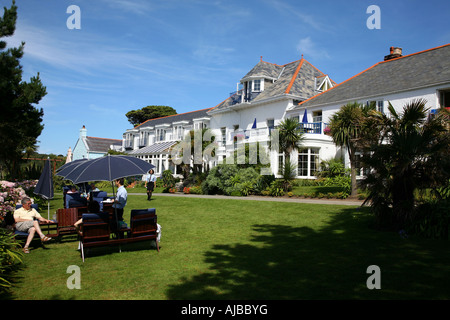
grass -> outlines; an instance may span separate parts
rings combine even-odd
[[[129,220],[129,209],[155,207],[162,230],[161,249],[159,253],[147,243],[123,247],[120,254],[117,247],[92,249],[84,264],[77,249],[76,239],[67,237],[60,243],[47,244],[45,249],[37,245],[24,259],[24,267],[16,274],[14,289],[8,299],[152,299],[156,300],[213,299],[292,299],[450,299],[450,293],[448,241],[430,240],[411,237],[405,240],[395,233],[377,231],[371,228],[372,219],[367,210],[356,207],[243,200],[202,199],[185,197],[163,197],[156,194],[150,204],[144,195],[130,195],[125,216]],[[381,270],[381,290],[369,290],[365,284],[369,275],[365,272],[370,265],[378,265]],[[81,268],[81,290],[69,290],[66,285],[68,277],[67,268],[73,264]],[[53,212],[62,202],[60,197],[51,202]]]

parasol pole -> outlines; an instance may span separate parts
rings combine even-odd
[[[118,207],[114,206],[114,212],[116,223],[116,237],[119,237],[119,223],[117,215],[117,208]],[[112,181],[113,199],[113,206],[115,203],[115,196],[114,185],[115,181],[113,179]],[[119,251],[121,254],[121,245],[119,242]]]

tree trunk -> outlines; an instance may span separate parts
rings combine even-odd
[[[356,170],[356,166],[355,151],[350,148],[348,148],[350,161],[351,171],[351,192],[350,196],[353,197],[357,197],[358,192],[357,189],[357,182],[356,177],[357,173]]]

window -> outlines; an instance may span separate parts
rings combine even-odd
[[[304,148],[299,150],[298,157],[298,176],[306,177],[310,177],[315,176],[319,168],[319,154],[320,148]]]
[[[253,83],[253,91],[261,91],[261,80],[254,80]]]
[[[377,111],[383,114],[384,114],[384,101],[377,101]]]
[[[200,130],[204,128],[203,122],[196,122],[198,123],[194,123],[194,130]]]
[[[439,93],[439,103],[441,107],[448,108],[450,107],[450,89],[446,89],[448,90],[440,90]]]
[[[281,175],[283,174],[282,169],[283,171],[284,161],[285,163],[284,158],[284,154],[279,154],[278,157],[278,174]]]
[[[333,86],[328,76],[323,77],[323,76],[321,77],[316,77],[316,84],[315,82],[316,89],[317,91],[322,92],[327,90]]]
[[[222,145],[225,146],[226,144],[226,127],[222,127],[221,129]]]
[[[164,141],[166,136],[166,130],[164,129],[156,129],[156,136],[157,142]]]
[[[322,112],[321,110],[319,111],[315,111],[312,113],[313,117],[313,122],[315,123],[322,122]]]
[[[184,134],[183,126],[179,125],[174,127],[174,133],[175,131],[174,138],[177,140],[182,140],[183,138],[183,132]]]
[[[269,130],[269,135],[270,135],[272,131],[275,127],[274,123],[274,119],[267,119],[266,122],[267,122],[267,126]]]
[[[305,150],[306,149],[302,149],[298,155],[298,176],[308,176],[308,159],[307,148],[305,153]]]
[[[384,101],[380,100],[382,101],[366,101],[366,105],[368,106],[375,107],[377,111],[383,113],[384,115]]]

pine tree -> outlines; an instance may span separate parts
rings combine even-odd
[[[44,127],[42,123],[43,119],[43,110],[35,107],[46,94],[46,89],[41,82],[39,77],[39,73],[28,82],[22,81],[22,67],[19,60],[23,57],[24,42],[17,48],[7,48],[7,43],[2,39],[12,36],[15,30],[17,17],[17,7],[14,0],[11,6],[8,10],[5,6],[3,16],[4,17],[0,17],[0,113],[1,117],[0,126],[0,140],[2,143],[0,150],[0,167],[8,171],[10,178],[14,178],[18,176],[18,165],[26,148],[34,146]]]

